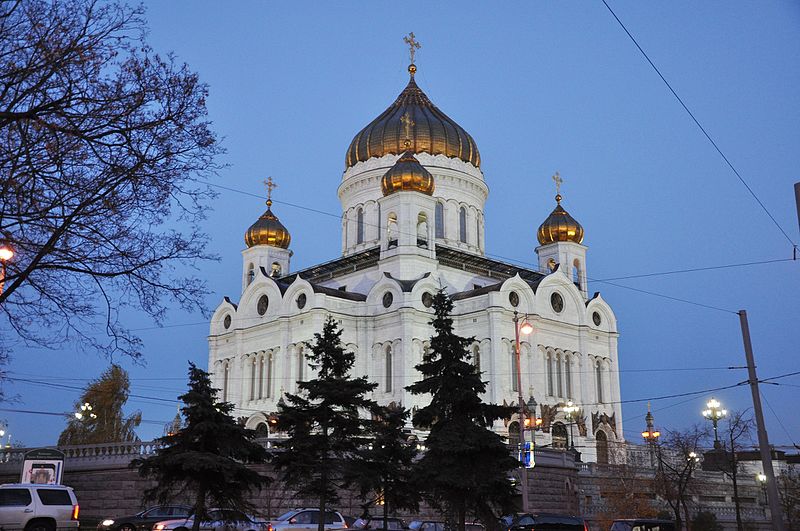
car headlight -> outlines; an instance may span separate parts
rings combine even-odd
[[[115,522],[113,519],[105,519],[107,520],[103,520],[101,523],[102,526],[108,527],[112,526]]]
[[[159,524],[156,524],[153,529],[156,531],[161,531],[166,527],[165,524]]]

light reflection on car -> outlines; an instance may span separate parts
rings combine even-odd
[[[264,531],[266,527],[264,523],[258,522],[248,516],[242,512],[237,510],[223,509],[213,509],[208,511],[208,517],[200,522],[200,531]],[[194,523],[194,516],[190,517],[160,521],[153,525],[152,531],[191,531]]]

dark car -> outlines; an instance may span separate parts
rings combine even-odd
[[[544,513],[532,514],[521,513],[516,515],[503,517],[501,522],[508,531],[539,531],[543,530],[552,531],[588,531],[588,526],[583,518],[569,515],[551,514]]]
[[[675,531],[675,524],[673,520],[657,519],[622,519],[613,521],[610,531]]]
[[[191,507],[179,505],[166,505],[164,506],[156,506],[148,508],[136,514],[125,516],[104,519],[97,526],[98,531],[150,531],[153,525],[157,522],[164,520],[176,518],[187,518],[191,512]]]
[[[445,522],[430,520],[414,520],[408,526],[409,531],[449,531],[450,529]],[[485,531],[485,527],[483,524],[476,522],[465,522],[465,531]],[[392,531],[391,526],[389,531]]]
[[[383,518],[379,516],[374,517],[360,518],[355,521],[352,525],[353,528],[359,530],[375,530],[384,531],[384,522]],[[403,531],[406,527],[405,522],[399,518],[393,517],[389,517],[387,520],[387,531]]]

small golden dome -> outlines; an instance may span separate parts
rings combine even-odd
[[[476,143],[465,130],[436,107],[417,85],[414,78],[417,68],[413,64],[408,68],[411,76],[409,83],[391,106],[358,133],[351,142],[346,157],[346,169],[374,157],[381,157],[387,154],[400,154],[407,150],[403,140],[410,139],[412,153],[428,153],[432,155],[442,154],[451,158],[458,158],[480,168],[480,157]],[[410,135],[405,135],[406,127],[401,118],[407,115],[415,124]]]
[[[245,242],[248,247],[252,247],[258,245],[266,245],[286,249],[290,246],[291,238],[289,231],[286,228],[271,211],[272,200],[267,200],[267,210],[254,224],[250,226],[245,235]]]
[[[537,232],[537,237],[540,244],[544,245],[556,242],[564,242],[569,241],[581,244],[584,237],[584,229],[560,204],[562,196],[558,193],[555,197],[557,205],[546,220],[541,224]]]
[[[381,182],[382,191],[384,196],[400,191],[414,191],[423,193],[428,195],[432,195],[434,191],[434,180],[432,174],[420,164],[411,150],[406,150],[394,165],[383,176]]]

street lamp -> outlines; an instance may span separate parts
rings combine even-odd
[[[767,484],[767,477],[765,473],[760,473],[756,475],[756,480],[758,484],[762,487],[763,494],[764,496],[765,504],[768,504],[768,497],[766,488]]]
[[[93,408],[90,403],[86,402],[80,406],[80,410],[74,413],[75,418],[79,420],[83,420],[96,419],[97,415],[93,412]]]
[[[517,384],[519,416],[518,422],[519,426],[519,446],[520,472],[522,487],[522,511],[526,513],[529,511],[528,494],[527,469],[523,460],[523,453],[525,445],[525,402],[523,398],[521,370],[520,334],[528,335],[533,332],[533,326],[527,321],[527,315],[521,323],[519,314],[515,309],[513,319],[515,330],[515,357],[517,372]]]
[[[563,411],[568,421],[570,428],[570,449],[574,450],[574,444],[573,423],[574,419],[580,408],[571,401],[568,401],[566,405],[562,407],[562,411]]]
[[[646,417],[646,429],[641,435],[650,448],[650,456],[651,468],[654,467],[654,451],[660,437],[660,431],[654,430],[654,418],[650,410],[650,404],[648,401],[648,411]]]
[[[6,266],[7,262],[14,258],[15,253],[13,249],[8,243],[2,242],[0,245],[0,294],[3,293],[5,277],[6,277]]]
[[[722,447],[718,437],[718,421],[727,416],[727,410],[721,408],[721,403],[712,397],[706,405],[708,407],[701,413],[705,418],[713,423],[714,437],[714,446],[715,450],[718,450]]]

